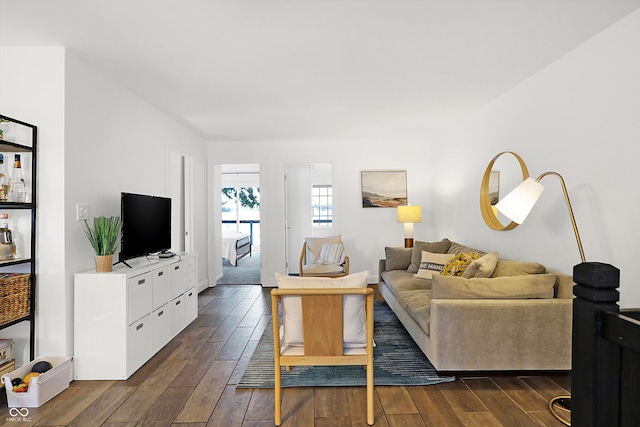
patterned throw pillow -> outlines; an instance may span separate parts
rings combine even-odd
[[[343,257],[344,249],[343,243],[323,243],[317,263],[320,264],[340,264],[344,261]]]
[[[446,265],[456,256],[452,254],[441,254],[431,253],[426,251],[422,251],[422,256],[420,266],[418,272],[413,276],[426,279],[431,279],[433,275],[441,272],[445,265]]]
[[[479,258],[479,254],[475,252],[470,253],[462,253],[457,256],[446,265],[444,267],[440,275],[449,276],[462,276],[467,267],[474,261]]]

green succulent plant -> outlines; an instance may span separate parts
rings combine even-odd
[[[96,256],[113,255],[117,249],[122,225],[120,218],[115,216],[109,217],[100,216],[102,217],[94,217],[93,222],[93,227],[90,226],[87,220],[84,221],[85,228],[84,231],[89,241],[95,252]]]

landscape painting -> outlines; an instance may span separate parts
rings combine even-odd
[[[379,170],[377,171],[361,171],[362,204],[363,208],[374,207],[394,207],[407,205],[407,174],[406,170]]]

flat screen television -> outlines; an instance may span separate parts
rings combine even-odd
[[[119,258],[119,262],[168,250],[171,246],[171,198],[121,192],[121,217],[122,223],[121,244]]]

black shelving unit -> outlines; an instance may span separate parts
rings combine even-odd
[[[30,216],[30,251],[21,258],[7,261],[0,261],[0,269],[6,270],[6,267],[28,265],[30,276],[30,307],[29,314],[13,320],[0,326],[1,330],[25,321],[30,323],[29,335],[30,355],[30,360],[35,359],[35,329],[36,295],[36,215],[37,187],[36,183],[37,165],[37,126],[0,114],[0,119],[12,123],[26,132],[19,132],[19,140],[13,141],[10,134],[0,140],[0,153],[5,154],[5,162],[8,166],[12,160],[6,154],[31,154],[31,164],[30,187],[26,187],[30,194],[30,200],[26,202],[16,202],[0,201],[0,211],[28,211]],[[18,230],[25,235],[28,230]]]

